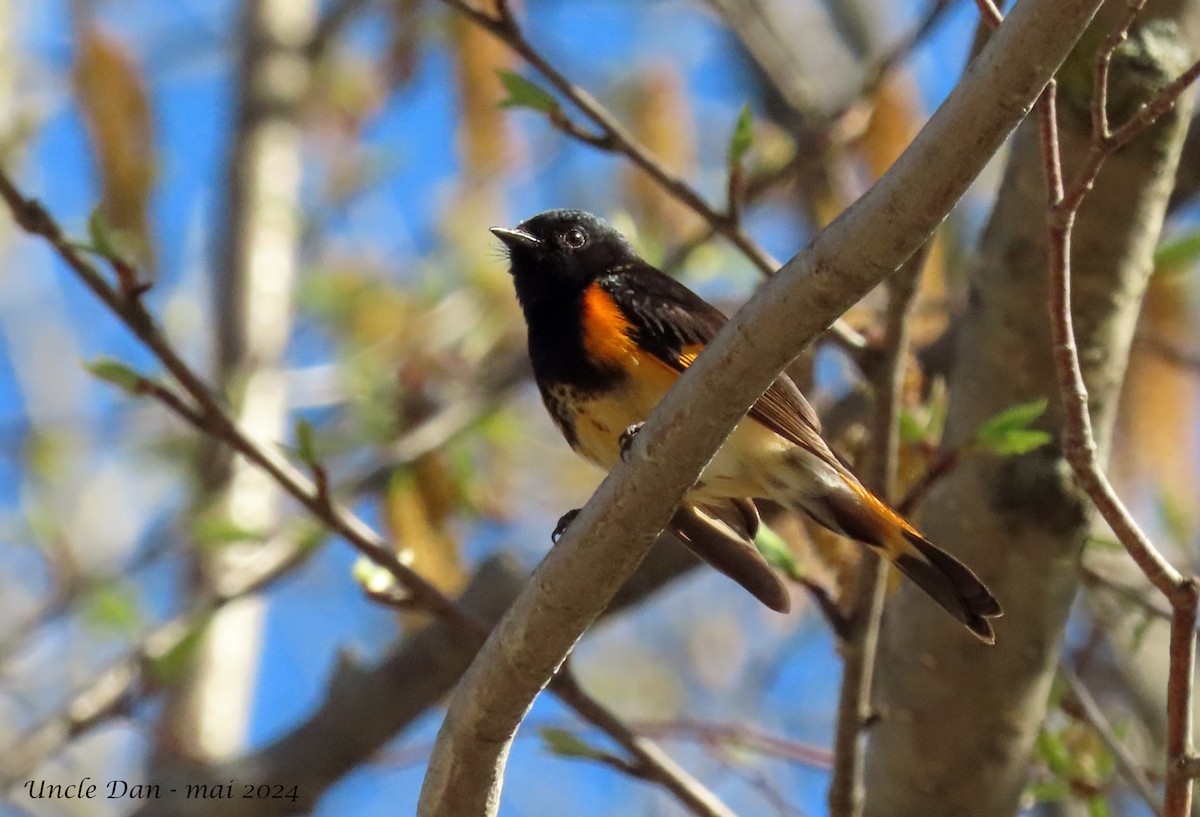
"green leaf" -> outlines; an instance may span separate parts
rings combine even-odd
[[[1069,690],[1069,686],[1060,673],[1055,673],[1052,678],[1051,688],[1048,696],[1047,705],[1047,710],[1053,710],[1058,708]]]
[[[84,604],[83,613],[85,621],[95,629],[115,633],[126,633],[134,629],[141,622],[141,615],[131,587],[123,583],[114,582],[99,586],[89,593]]]
[[[911,411],[904,409],[900,412],[899,421],[899,431],[901,442],[914,444],[926,441],[926,430],[924,426]]]
[[[1052,733],[1043,729],[1039,733],[1036,740],[1036,752],[1038,756],[1053,774],[1062,776],[1067,774],[1071,766],[1071,758],[1070,753],[1060,735]]]
[[[1053,780],[1039,782],[1032,784],[1027,791],[1033,801],[1039,803],[1053,803],[1065,801],[1072,793],[1070,783],[1065,780]]]
[[[329,536],[329,532],[323,524],[307,518],[299,518],[288,531],[288,536],[299,551],[312,551],[322,544]]]
[[[752,114],[748,102],[742,108],[736,121],[729,145],[729,164],[731,168],[739,165],[745,155],[753,144],[754,135]]]
[[[311,425],[307,420],[300,418],[296,422],[294,431],[295,435],[297,456],[306,464],[312,466],[319,464],[316,449],[315,434]]]
[[[804,573],[794,555],[780,536],[764,523],[760,525],[754,544],[769,565],[784,572],[790,578],[801,581],[804,577]]]
[[[131,251],[138,245],[139,240],[136,235],[128,231],[114,229],[109,223],[103,211],[103,205],[97,205],[88,217],[87,227],[91,251],[114,263],[128,265],[136,253]]]
[[[150,677],[158,684],[163,685],[172,683],[181,678],[190,666],[191,659],[199,645],[210,620],[208,616],[203,616],[197,621],[192,623],[184,635],[164,652],[150,659],[147,667]]]
[[[214,547],[245,542],[261,542],[266,538],[264,533],[249,529],[236,523],[223,513],[212,512],[200,515],[193,522],[191,531],[194,542],[202,547]]]
[[[1044,397],[1036,400],[1012,406],[1000,412],[982,424],[975,433],[974,442],[981,449],[1000,456],[1007,456],[1028,453],[1052,441],[1052,436],[1043,430],[1027,428],[1045,412],[1048,402]]]
[[[1188,272],[1195,264],[1200,263],[1200,229],[1196,229],[1166,241],[1159,245],[1155,252],[1154,263],[1157,275],[1172,275]]]
[[[565,729],[549,727],[541,727],[537,730],[547,751],[558,756],[565,757],[582,758],[603,761],[611,760],[612,754],[587,742],[575,734]]]
[[[387,569],[368,557],[364,555],[359,556],[352,568],[352,578],[363,588],[369,592],[379,594],[389,592],[397,587],[397,581],[394,575]]]
[[[501,108],[527,107],[553,116],[561,111],[558,101],[551,94],[516,72],[498,69],[497,74],[500,80],[509,95],[499,103]]]
[[[109,358],[101,358],[94,361],[84,363],[84,368],[91,374],[97,378],[116,385],[130,394],[139,394],[143,383],[147,379],[122,362]]]
[[[1109,817],[1110,813],[1107,800],[1103,794],[1095,794],[1088,799],[1088,813],[1089,817]]]
[[[1156,498],[1157,514],[1165,529],[1170,539],[1186,547],[1193,539],[1190,508],[1169,492],[1160,492]]]
[[[1148,632],[1151,625],[1155,621],[1155,617],[1147,610],[1142,612],[1142,617],[1134,627],[1131,635],[1132,651],[1134,653],[1138,652],[1141,648],[1144,638]]]
[[[87,223],[88,234],[93,250],[100,255],[110,259],[118,257],[118,254],[113,237],[113,232],[103,211],[103,205],[97,205],[90,214]]]
[[[1098,536],[1088,536],[1085,541],[1085,547],[1090,548],[1095,550],[1119,552],[1126,550],[1120,542],[1113,538]]]
[[[1013,456],[1031,452],[1049,443],[1053,438],[1048,432],[1037,430],[1014,430],[1009,432],[1002,438],[989,443],[986,447],[990,452],[999,456]]]

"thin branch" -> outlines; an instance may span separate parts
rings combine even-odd
[[[441,728],[422,791],[419,812],[424,817],[495,813],[511,738],[535,698],[583,632],[641,560],[656,535],[735,423],[806,343],[913,254],[950,209],[1039,94],[1101,1],[1064,4],[1055,0],[1026,0],[1018,5],[915,140],[879,182],[762,287],[717,336],[661,402],[633,444],[629,461],[618,464],[546,559],[488,641],[457,690]]]
[[[1200,350],[1190,350],[1181,348],[1167,338],[1150,335],[1139,334],[1134,337],[1134,342],[1148,347],[1151,352],[1166,362],[1194,373],[1200,373]]]
[[[1070,666],[1060,661],[1059,671],[1061,676],[1066,682],[1078,706],[1078,713],[1097,734],[1113,756],[1120,772],[1153,813],[1159,817],[1163,816],[1158,794],[1147,778],[1139,763],[1135,760],[1118,738],[1103,711],[1082,681]]]
[[[1200,756],[1192,755],[1182,760],[1178,767],[1178,774],[1187,776],[1193,778],[1200,778]]]
[[[632,756],[635,776],[654,782],[671,793],[692,813],[722,817],[736,817],[733,812],[705,788],[688,784],[688,774],[652,742],[626,725],[609,710],[593,698],[587,696],[579,685],[568,665],[563,667],[550,685],[560,699],[588,721],[599,727],[620,743]]]
[[[742,205],[744,209],[788,181],[795,179],[803,165],[810,160],[802,151],[798,150],[788,161],[775,168],[760,170],[745,181],[742,196]],[[681,267],[693,253],[719,235],[719,231],[712,223],[705,221],[703,225],[692,235],[681,240],[659,266],[666,272],[670,273]]]
[[[326,526],[346,540],[354,548],[391,573],[408,592],[415,607],[427,611],[451,625],[472,645],[483,644],[489,628],[457,605],[407,565],[373,529],[339,503],[330,501],[315,485],[278,452],[251,439],[235,423],[201,377],[186,364],[166,338],[138,296],[128,296],[112,286],[92,263],[84,258],[38,201],[24,197],[0,168],[0,196],[6,202],[17,224],[30,234],[44,238],[84,284],[104,303],[165,366],[195,406],[189,405],[165,386],[151,390],[152,396],[171,395],[163,404],[183,412],[179,415],[195,425],[197,429],[222,442],[266,472],[284,490]],[[658,777],[711,797],[700,784],[678,767],[663,765],[655,771]],[[645,741],[631,741],[622,733],[612,737],[632,754],[646,753],[645,762],[655,764],[662,758],[649,750]],[[715,817],[722,812],[696,811],[697,817]],[[583,692],[575,694],[573,706],[582,700]],[[607,723],[596,724],[607,732]]]
[[[962,458],[962,453],[957,448],[948,450],[939,450],[920,476],[896,506],[896,510],[903,515],[909,515],[918,507],[932,488],[940,481],[949,475],[959,464]]]
[[[780,167],[762,172],[746,181],[741,197],[741,205],[743,210],[782,183],[796,178],[805,167],[810,167],[821,160],[830,145],[849,144],[862,136],[868,117],[859,115],[873,100],[882,85],[894,69],[905,61],[954,5],[954,0],[934,0],[921,19],[902,40],[871,62],[864,71],[864,79],[854,96],[835,110],[821,117],[821,122],[808,126],[796,138],[798,144],[792,157]],[[683,265],[690,255],[719,234],[716,226],[706,221],[704,227],[678,244],[661,264],[664,271],[670,272]],[[736,22],[728,14],[739,6],[714,3],[736,29]],[[866,349],[855,339],[856,349]],[[839,322],[835,327],[836,332],[843,324]]]
[[[1094,569],[1084,565],[1081,569],[1081,579],[1086,585],[1107,590],[1139,608],[1146,613],[1168,621],[1172,618],[1173,612],[1169,605],[1150,597],[1140,589],[1111,578]]]
[[[992,0],[975,0],[979,10],[981,18],[981,22],[988,28],[994,30],[998,28],[1003,22],[1003,15]]]
[[[497,38],[520,56],[583,114],[595,130],[590,132],[560,113],[550,117],[551,124],[568,135],[601,150],[622,155],[644,172],[668,194],[692,211],[738,249],[765,275],[773,275],[780,264],[746,233],[735,213],[719,211],[709,205],[702,195],[681,177],[663,165],[592,95],[569,80],[531,44],[505,3],[494,16],[478,9],[465,0],[441,0],[447,5]],[[850,352],[865,348],[865,340],[851,328],[838,321],[830,327],[838,341]]]
[[[726,724],[689,720],[639,722],[635,724],[639,731],[646,735],[663,739],[685,737],[707,744],[720,743],[804,766],[825,769],[832,768],[833,756],[829,750],[768,733],[740,724]]]
[[[148,684],[153,668],[159,660],[179,647],[212,614],[231,601],[266,589],[304,562],[308,552],[296,549],[285,558],[266,565],[252,565],[255,575],[245,577],[234,591],[202,594],[189,610],[153,627],[130,651],[101,671],[82,689],[72,695],[67,705],[6,747],[0,765],[0,790],[6,790],[59,751],[67,743],[101,722],[119,714],[137,693]]]
[[[1173,611],[1169,639],[1169,669],[1167,687],[1167,777],[1164,810],[1165,817],[1184,817],[1191,813],[1193,793],[1193,778],[1183,772],[1193,754],[1192,723],[1197,632],[1197,613],[1200,600],[1200,584],[1194,576],[1184,579],[1180,587],[1177,599],[1172,599]]]
[[[12,623],[0,637],[0,664],[8,660],[25,642],[27,638],[49,623],[70,614],[76,605],[92,593],[155,564],[160,558],[169,555],[176,543],[170,537],[162,537],[149,546],[143,548],[130,560],[118,566],[116,570],[93,573],[71,574],[65,582],[57,582],[53,590],[32,613],[18,621]]]
[[[1051,80],[1037,104],[1048,197],[1049,256],[1051,285],[1050,302],[1054,362],[1065,412],[1064,454],[1085,492],[1144,574],[1169,601],[1172,607],[1167,704],[1167,782],[1163,812],[1168,817],[1190,815],[1193,778],[1182,772],[1192,754],[1192,702],[1198,602],[1200,598],[1197,579],[1182,576],[1155,547],[1120,500],[1099,463],[1088,407],[1088,397],[1075,340],[1071,307],[1071,236],[1076,214],[1105,160],[1171,109],[1182,92],[1200,75],[1200,61],[1170,84],[1152,101],[1142,107],[1114,132],[1109,133],[1106,108],[1109,65],[1113,53],[1124,37],[1145,0],[1130,0],[1130,10],[1119,29],[1105,40],[1098,55],[1094,74],[1098,85],[1093,91],[1092,141],[1082,166],[1068,188],[1064,184],[1058,136],[1055,85]]]
[[[227,780],[267,781],[283,779],[305,780],[298,802],[235,800],[223,803],[222,817],[279,817],[312,810],[330,786],[362,764],[379,758],[380,750],[443,699],[453,689],[474,656],[476,647],[452,626],[435,620],[431,625],[396,640],[376,663],[364,667],[350,653],[340,656],[321,700],[291,730],[252,752],[217,764],[174,764],[163,771],[162,788],[169,789],[176,780],[185,785],[196,780]],[[520,591],[528,576],[513,559],[503,554],[491,557],[477,569],[458,603],[486,622],[496,622]],[[627,584],[622,594],[605,612],[606,616],[618,615],[654,595],[660,588],[691,571],[698,561],[683,544],[661,541],[638,576]],[[213,805],[202,800],[181,798],[169,800],[169,812],[176,817],[209,817]],[[136,811],[132,817],[161,817],[165,801],[156,801]],[[405,759],[417,752],[423,762],[433,743],[426,747],[407,747]],[[636,761],[621,759],[631,768]]]
[[[875,554],[864,550],[849,630],[850,636],[843,645],[844,664],[835,735],[835,760],[828,798],[832,817],[859,817],[863,811],[864,731],[873,715],[872,684],[886,589],[887,565]],[[904,363],[908,354],[908,321],[919,278],[930,245],[927,241],[888,281],[888,302],[882,351],[883,359],[878,367],[874,385],[875,413],[865,475],[869,485],[889,502],[894,493],[898,462],[899,422],[904,380]]]

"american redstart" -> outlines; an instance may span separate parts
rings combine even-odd
[[[611,469],[621,457],[625,445],[676,380],[728,319],[695,293],[640,258],[627,240],[604,221],[583,211],[557,210],[539,214],[513,229],[492,228],[508,249],[515,288],[527,323],[529,352],[536,381],[549,413],[574,451],[602,468]],[[866,488],[821,438],[819,418],[791,379],[781,374],[742,419],[687,494],[684,508],[733,534],[736,546],[694,548],[699,554],[776,610],[787,611],[789,594],[752,544],[759,522],[751,498],[768,499],[804,513],[823,526],[874,548],[983,642],[995,643],[990,618],[1001,616],[1001,608],[986,586],[960,561],[928,542],[914,527]]]

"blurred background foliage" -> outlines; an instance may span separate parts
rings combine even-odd
[[[582,504],[601,476],[573,457],[547,419],[528,379],[523,330],[502,256],[487,230],[556,206],[589,209],[612,219],[648,257],[730,311],[753,290],[761,274],[693,212],[628,162],[570,139],[529,106],[506,107],[500,71],[536,78],[506,46],[439,3],[408,0],[321,2],[311,40],[300,50],[312,71],[301,114],[298,270],[284,374],[289,429],[303,417],[338,492],[401,548],[414,569],[454,595],[487,557],[503,550],[530,568],[545,550],[557,515]],[[138,669],[117,700],[50,750],[25,777],[143,780],[167,745],[161,692],[188,674],[211,613],[194,553],[283,542],[287,556],[265,587],[262,636],[253,659],[244,747],[267,746],[329,694],[328,679],[342,660],[368,662],[425,619],[370,603],[351,550],[325,536],[288,503],[270,529],[246,529],[208,508],[201,489],[196,435],[156,406],[94,381],[79,363],[105,356],[154,373],[154,362],[47,254],[0,220],[0,754],[25,752],[37,727],[60,716],[130,655]],[[745,157],[746,230],[777,258],[789,257],[890,165],[952,85],[972,46],[977,12],[969,2],[528,0],[516,8],[531,41],[565,74],[595,95],[663,165],[717,203],[725,196],[730,140],[743,105],[750,110],[754,136]],[[238,136],[240,1],[0,0],[0,158],[81,242],[101,228],[153,287],[146,298],[188,360],[207,373],[226,317],[215,312],[228,157]],[[698,571],[589,634],[573,661],[588,689],[669,748],[743,814],[823,814],[839,669],[837,640],[799,582],[792,616],[774,616],[713,571]],[[1197,206],[1185,196],[1176,205],[1141,321],[1120,416],[1113,468],[1142,520],[1185,561],[1194,559],[1197,519]],[[965,298],[965,268],[998,178],[987,171],[936,238],[921,283],[911,328],[916,361],[905,388],[901,479],[907,491],[938,461],[948,327]],[[575,739],[606,745],[543,695],[525,729],[514,750],[502,814],[675,814],[665,795],[579,757]],[[1028,802],[1083,804],[1090,814],[1139,813],[1106,749],[1064,691],[1044,731]],[[410,814],[439,715],[435,708],[318,798],[317,814]],[[856,363],[831,343],[796,364],[842,451],[852,458],[865,446],[866,401]],[[838,599],[851,597],[858,550],[782,517],[775,522],[794,576]],[[13,783],[0,815],[127,814],[130,802],[34,802]],[[1137,744],[1139,724],[1114,684],[1100,687],[1123,734]],[[870,297],[846,318],[869,339],[878,338],[883,298]],[[1081,610],[1067,655],[1092,658],[1094,621]],[[1028,423],[1019,419],[971,453],[996,457]],[[182,622],[166,649],[154,645],[168,621]],[[290,434],[267,442],[296,448]]]

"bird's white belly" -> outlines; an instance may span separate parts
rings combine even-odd
[[[660,384],[644,379],[632,379],[609,391],[595,395],[561,392],[548,396],[547,403],[557,402],[560,414],[563,406],[569,406],[569,424],[573,432],[577,452],[605,470],[611,470],[620,459],[620,436],[632,425],[644,422],[660,400],[670,382]],[[788,469],[788,453],[798,447],[753,420],[744,417],[703,471],[689,498],[695,500],[735,497],[773,497],[779,493],[780,471]]]
[[[776,498],[780,493],[779,488],[791,482],[783,475],[789,468],[789,454],[798,447],[749,417],[742,419],[703,471],[689,497],[696,500],[708,498]]]

